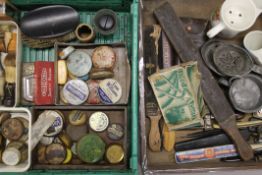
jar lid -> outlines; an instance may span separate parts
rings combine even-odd
[[[54,122],[48,129],[45,133],[44,135],[50,137],[54,136],[61,132],[61,131],[63,128],[63,118],[62,114],[56,111],[53,111],[49,110],[44,112],[38,117],[44,117],[46,115],[54,115],[56,118]]]
[[[2,134],[6,139],[13,140],[19,140],[23,134],[24,130],[24,127],[21,121],[15,118],[10,118],[6,120],[5,120],[2,125],[1,130],[2,128]]]
[[[46,158],[48,162],[48,163],[56,165],[57,164],[62,164],[66,157],[66,151],[65,146],[64,148],[61,144],[57,143],[54,143],[52,144],[48,146],[47,145],[46,152]]]
[[[19,150],[15,148],[11,147],[7,148],[6,148],[3,153],[2,158],[3,163],[7,165],[14,166],[18,164],[20,162],[21,158],[21,154]]]
[[[79,158],[83,161],[87,163],[95,163],[99,161],[103,158],[105,151],[105,144],[103,140],[96,134],[87,134],[78,141],[77,146],[77,154]]]
[[[74,110],[70,112],[69,115],[69,123],[73,125],[82,125],[86,123],[87,119],[87,117],[85,113],[81,111],[78,110]]]
[[[120,162],[124,159],[124,151],[122,147],[122,146],[116,144],[112,144],[114,145],[110,145],[107,149],[106,153],[107,161],[108,159],[109,163],[114,164],[116,164]]]
[[[122,96],[122,88],[118,81],[114,79],[105,79],[99,83],[99,88],[98,90],[99,96],[101,100],[104,104],[114,104],[118,102]]]
[[[79,50],[77,50],[72,53],[72,55],[71,53],[67,60],[67,64],[68,70],[71,74],[77,77],[81,77],[87,75],[91,69],[92,65],[91,56],[90,58],[89,54],[84,51]]]
[[[87,100],[89,94],[89,90],[87,85],[84,81],[76,79],[77,80],[71,80],[67,82],[63,89],[63,95],[66,101],[71,104],[74,105],[79,105],[83,103]]]
[[[124,129],[122,125],[115,123],[114,123],[110,125],[109,126],[107,130],[107,133],[108,137],[112,140],[120,140],[124,135]]]
[[[89,119],[89,124],[91,129],[97,132],[101,132],[105,130],[108,126],[109,122],[108,116],[105,113],[101,112],[96,112],[92,114]]]
[[[114,66],[116,61],[116,55],[112,47],[106,46],[102,46],[95,48],[92,55],[92,60],[94,68],[103,69],[113,69]]]

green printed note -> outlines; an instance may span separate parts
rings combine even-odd
[[[168,68],[161,71],[150,76],[149,80],[154,92],[161,110],[163,116],[168,126],[169,130],[173,130],[185,128],[189,126],[202,124],[202,121],[200,113],[202,109],[204,104],[201,90],[200,89],[200,75],[198,71],[196,62],[189,62],[184,64]]]

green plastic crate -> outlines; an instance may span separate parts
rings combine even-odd
[[[16,13],[15,16],[19,19],[25,11],[44,5],[50,5],[55,4],[68,5],[79,11],[81,22],[90,22],[96,11],[102,8],[109,8],[117,12],[119,23],[117,32],[112,36],[102,36],[98,34],[95,39],[95,43],[101,43],[124,42],[127,44],[129,56],[131,64],[132,72],[131,95],[131,99],[128,105],[129,109],[129,127],[131,131],[130,146],[130,151],[129,170],[112,170],[105,171],[73,170],[30,170],[22,174],[115,174],[113,175],[122,174],[138,174],[138,23],[138,11],[139,5],[138,0],[68,0],[10,0],[11,3],[21,10],[21,13]],[[49,61],[54,61],[54,49],[30,49],[24,45],[22,51],[23,62],[30,62],[38,60]],[[30,58],[35,58],[34,60],[30,60]]]

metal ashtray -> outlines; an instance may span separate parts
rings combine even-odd
[[[218,47],[224,44],[225,43],[219,40],[210,40],[204,44],[201,48],[201,54],[204,61],[208,67],[210,69],[217,74],[221,76],[222,76],[224,75],[220,73],[217,69],[214,64],[213,58],[213,54],[217,47]]]
[[[256,75],[252,74],[247,74],[249,75],[240,78],[234,79],[230,85],[229,94],[230,99],[235,109],[242,112],[247,113],[257,112],[258,110],[262,108],[262,78]]]
[[[240,47],[236,45],[228,44],[224,44],[222,45],[217,47],[214,52],[213,55],[213,60],[214,64],[219,72],[226,76],[233,77],[239,77],[244,76],[248,74],[252,71],[253,71],[259,74],[262,74],[262,67],[255,65],[254,64],[253,59],[247,51]]]

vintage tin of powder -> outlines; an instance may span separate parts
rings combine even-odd
[[[120,140],[124,135],[124,129],[122,125],[115,123],[114,123],[110,125],[109,126],[107,130],[107,133],[108,137],[112,140]]]
[[[101,132],[105,130],[108,126],[109,122],[108,116],[105,113],[101,112],[96,112],[92,114],[89,119],[89,125],[91,129],[97,132]]]
[[[74,105],[79,105],[83,103],[87,100],[89,94],[89,90],[87,85],[84,81],[76,79],[77,80],[71,80],[67,82],[63,89],[63,95],[66,101],[71,104]]]
[[[112,144],[114,145],[111,145],[107,148],[106,153],[106,157],[109,163],[114,164],[120,163],[124,158],[124,151],[122,147],[122,146],[116,144]]]
[[[117,103],[120,99],[122,95],[122,88],[118,81],[114,79],[105,79],[99,83],[99,88],[98,90],[99,96],[101,100],[104,104],[113,104]]]

